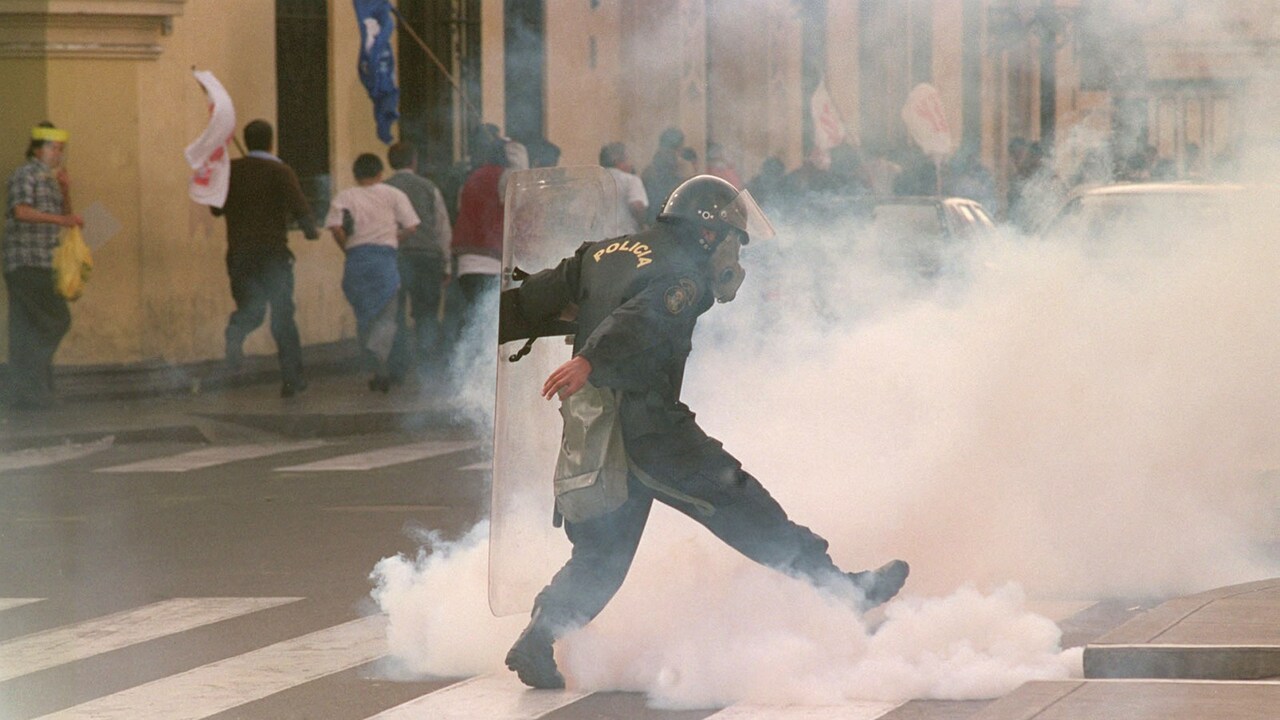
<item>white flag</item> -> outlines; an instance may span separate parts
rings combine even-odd
[[[226,144],[232,140],[236,126],[235,112],[230,96],[210,71],[192,71],[197,80],[204,87],[209,103],[210,121],[202,135],[185,149],[186,160],[194,172],[189,185],[189,196],[195,202],[216,207],[223,207],[228,192],[230,173],[230,159]]]
[[[825,85],[825,80],[820,80],[811,97],[811,115],[814,125],[813,144],[815,152],[827,155],[831,149],[845,142],[848,134],[845,126],[833,102]]]
[[[902,119],[906,124],[912,138],[928,156],[939,159],[952,154],[952,138],[950,128],[939,91],[933,85],[920,83],[911,91],[902,110]]]

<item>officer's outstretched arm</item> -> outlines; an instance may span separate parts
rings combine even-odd
[[[499,344],[514,340],[575,333],[576,328],[571,324],[571,317],[566,317],[566,310],[571,307],[576,296],[580,253],[561,261],[557,266],[528,276],[519,287],[507,289],[501,293],[499,319]]]

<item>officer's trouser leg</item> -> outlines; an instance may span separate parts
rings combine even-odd
[[[736,461],[711,464],[712,470],[704,469],[682,479],[678,486],[681,491],[709,502],[714,509],[710,512],[693,504],[671,500],[659,493],[659,498],[702,524],[723,541],[754,561],[807,580],[816,586],[838,593],[863,611],[885,602],[896,594],[904,583],[909,570],[905,562],[895,560],[876,570],[852,573],[843,572],[833,561],[827,551],[828,542],[808,528],[790,520],[781,506],[753,476],[737,467]]]
[[[843,577],[844,573],[835,565],[828,553],[828,542],[810,529],[791,520],[783,509],[754,476],[732,465],[727,465],[713,472],[699,472],[683,484],[682,490],[695,497],[706,498],[715,509],[710,513],[688,504],[676,501],[669,504],[699,522],[724,542],[754,561],[804,579],[821,586]]]
[[[606,515],[586,521],[566,524],[566,532],[573,545],[571,558],[536,597],[530,622],[507,654],[506,665],[517,673],[522,682],[534,688],[558,688],[564,686],[564,680],[556,667],[552,647],[556,638],[587,623],[600,612],[621,586],[632,562],[653,500],[632,481],[632,496],[618,509]]]
[[[602,610],[620,587],[632,563],[651,508],[651,498],[633,482],[632,496],[617,510],[597,518],[577,523],[566,523],[566,533],[573,546],[571,557],[534,600],[540,622],[545,623],[557,636],[588,623]]]

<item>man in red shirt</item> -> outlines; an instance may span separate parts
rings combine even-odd
[[[503,199],[500,192],[502,175],[507,168],[506,143],[493,125],[483,125],[477,133],[471,152],[475,166],[460,189],[458,214],[453,229],[452,251],[457,261],[456,280],[467,302],[464,327],[474,322],[477,306],[491,296],[495,299],[498,293],[503,249]]]

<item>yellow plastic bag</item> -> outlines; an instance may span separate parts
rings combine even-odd
[[[53,263],[55,278],[55,286],[58,293],[67,299],[73,301],[79,298],[92,273],[93,261],[90,249],[84,241],[81,229],[76,225],[64,232],[58,247],[54,252]]]

